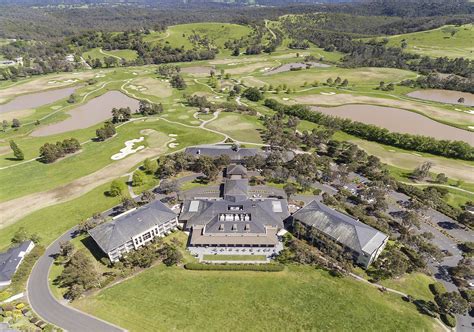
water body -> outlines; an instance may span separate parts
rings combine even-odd
[[[78,87],[67,87],[69,88],[64,88],[29,94],[19,96],[10,101],[5,104],[0,105],[0,113],[30,109],[34,109],[39,107],[45,105],[52,103],[65,98],[72,94],[76,89]]]
[[[474,106],[474,94],[466,92],[461,92],[448,90],[436,89],[428,89],[424,90],[419,90],[406,94],[411,97],[420,99],[445,103],[461,105],[470,106]],[[460,97],[464,98],[464,103],[459,103],[458,100]]]
[[[456,140],[463,141],[474,146],[474,132],[472,132],[449,126],[435,121],[416,113],[396,108],[380,106],[355,104],[353,105],[346,105],[335,107],[320,107],[312,106],[311,109],[329,115],[352,119],[352,120],[374,125],[385,128],[393,132],[413,134],[433,137],[437,139]]]
[[[291,71],[292,68],[296,69],[297,68],[305,69],[308,65],[312,68],[314,67],[325,68],[332,67],[329,65],[317,62],[308,62],[306,63],[292,63],[284,64],[274,69],[264,73],[263,75],[271,75],[283,72]]]
[[[111,118],[111,111],[113,108],[130,107],[133,113],[139,108],[139,101],[129,97],[118,91],[110,91],[102,95],[89,101],[85,104],[77,107],[67,112],[70,117],[63,121],[42,127],[31,133],[31,136],[39,137],[53,135],[75,130],[87,128]]]

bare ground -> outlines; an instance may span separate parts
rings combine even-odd
[[[1,213],[0,222],[0,229],[14,223],[29,214],[49,206],[65,202],[76,198],[103,184],[111,181],[127,173],[133,167],[147,158],[151,158],[166,152],[169,141],[163,143],[160,147],[150,148],[146,148],[126,158],[113,163],[105,167],[98,171],[78,179],[65,185],[47,191],[32,194],[8,201],[0,203],[0,209]]]

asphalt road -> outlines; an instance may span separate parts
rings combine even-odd
[[[99,319],[93,317],[70,307],[66,304],[63,304],[54,298],[50,291],[48,282],[49,270],[54,261],[53,255],[57,254],[59,250],[59,243],[63,241],[70,240],[74,235],[74,228],[55,241],[52,245],[48,247],[44,255],[36,263],[29,278],[27,288],[27,294],[29,302],[34,311],[43,319],[50,323],[70,332],[118,332],[124,330]]]

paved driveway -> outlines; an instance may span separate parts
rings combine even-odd
[[[28,280],[27,291],[29,302],[34,311],[43,319],[65,330],[72,332],[118,332],[123,330],[106,322],[88,315],[59,302],[53,296],[50,291],[48,282],[49,270],[54,260],[53,255],[58,253],[59,249],[59,243],[63,241],[69,240],[73,237],[74,229],[61,236],[48,248],[43,256],[36,263]]]

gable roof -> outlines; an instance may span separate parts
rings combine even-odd
[[[232,164],[227,167],[226,174],[227,176],[232,175],[239,175],[243,176],[247,175],[247,169],[243,166],[239,164]]]
[[[387,235],[345,214],[331,208],[318,201],[314,200],[298,211],[293,214],[293,219],[297,220],[308,226],[315,227],[324,234],[347,247],[355,251],[365,253],[370,255],[381,246],[386,239]]]
[[[90,230],[89,233],[102,250],[107,253],[125,243],[129,241],[135,236],[151,228],[165,223],[173,219],[178,215],[161,202],[157,200],[137,209],[112,221],[104,223]]]
[[[6,281],[10,281],[23,259],[28,250],[32,244],[34,243],[30,240],[23,242],[19,245],[15,247],[11,248],[7,251],[0,254],[0,281],[4,282]]]

